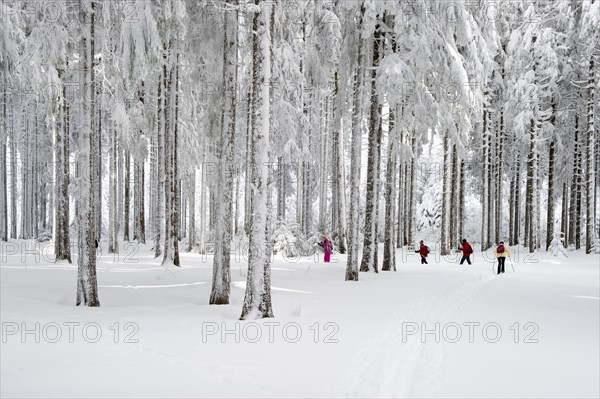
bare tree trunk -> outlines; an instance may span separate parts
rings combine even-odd
[[[457,235],[457,226],[456,226],[458,210],[457,207],[457,181],[458,175],[457,171],[458,165],[457,153],[456,144],[452,145],[451,169],[450,176],[451,180],[450,191],[449,223],[449,234],[448,236],[449,250],[452,249],[457,241],[456,233]]]
[[[568,185],[565,179],[563,184],[562,191],[562,207],[561,224],[561,231],[564,236],[564,244],[566,248],[568,245],[568,193],[569,193],[568,189]]]
[[[351,141],[351,168],[349,186],[350,184],[350,195],[348,243],[348,253],[345,277],[345,281],[358,281],[359,275],[358,257],[359,231],[359,210],[360,194],[359,190],[361,162],[361,143],[362,139],[361,128],[362,113],[363,81],[364,74],[363,63],[363,58],[364,40],[362,39],[363,21],[365,10],[364,4],[362,4],[360,12],[357,16],[357,38],[358,42],[357,51],[357,62],[355,70],[353,92],[352,138]]]
[[[200,203],[200,224],[199,241],[198,243],[199,247],[199,251],[201,254],[205,254],[205,242],[206,220],[206,187],[207,189],[206,178],[205,163],[203,163],[201,173]]]
[[[396,164],[396,140],[391,133],[388,136],[389,145],[388,148],[388,157],[386,169],[386,182],[385,221],[384,246],[384,254],[383,258],[382,271],[389,271],[394,269],[395,263],[394,227],[395,184],[394,176],[396,176],[395,166]],[[390,132],[393,132],[393,114],[390,110]]]
[[[514,206],[513,245],[519,245],[520,221],[520,200],[521,180],[520,176],[521,168],[521,152],[517,148],[517,153],[515,157],[515,173],[514,202]]]
[[[165,135],[165,131],[166,127],[164,118],[165,108],[165,102],[166,94],[163,89],[165,85],[163,78],[164,76],[164,68],[163,72],[159,74],[157,93],[157,151],[156,155],[157,163],[157,169],[156,174],[157,178],[156,191],[156,214],[154,220],[154,257],[157,258],[162,255],[161,246],[162,242],[161,238],[161,234],[164,227],[165,213],[164,203],[165,193],[165,157],[164,153]]]
[[[6,76],[3,81],[2,119],[1,124],[2,128],[2,132],[0,132],[0,214],[1,218],[0,225],[0,240],[6,242],[8,239],[8,220],[7,175],[7,137],[6,132],[8,131],[7,114]]]
[[[486,208],[487,212],[486,219],[487,223],[486,230],[486,249],[491,248],[492,244],[492,234],[494,230],[494,186],[492,183],[493,176],[495,175],[495,162],[496,158],[494,156],[496,139],[492,135],[490,124],[490,120],[491,116],[489,110],[487,114],[488,122],[488,133],[487,140],[488,138],[487,163],[488,166],[487,171],[487,183],[486,181],[487,195]]]
[[[378,272],[375,256],[377,245],[376,229],[377,219],[376,199],[378,184],[378,144],[380,144],[380,108],[376,86],[377,70],[379,63],[380,44],[381,32],[379,23],[377,23],[373,35],[372,67],[370,76],[371,84],[369,96],[371,101],[369,123],[369,153],[367,165],[367,178],[366,193],[365,216],[365,226],[363,248],[363,254],[360,267],[360,272],[367,272],[373,269]]]
[[[587,92],[588,99],[587,110],[587,132],[586,171],[586,183],[585,187],[586,191],[586,254],[591,254],[595,239],[595,231],[594,227],[595,221],[594,186],[595,178],[594,139],[594,117],[595,95],[595,64],[594,57],[591,55],[589,65],[589,72]]]
[[[196,168],[194,168],[190,175],[189,192],[189,204],[188,237],[188,244],[186,252],[191,252],[196,244],[196,221],[195,217],[196,209],[195,205],[196,201]]]
[[[464,236],[464,231],[465,199],[465,161],[461,160],[460,164],[459,181],[460,179],[458,197],[459,197],[458,202],[458,239],[461,240]]]
[[[234,172],[233,168],[236,130],[236,109],[237,99],[235,90],[237,86],[237,13],[227,12],[225,16],[224,51],[224,62],[223,79],[225,91],[224,105],[222,115],[220,143],[220,151],[218,159],[219,178],[217,182],[218,201],[217,206],[217,216],[214,259],[213,264],[213,272],[212,287],[209,304],[229,304],[231,274],[230,269],[230,245],[232,237],[232,222],[233,211],[232,204],[233,194]],[[238,0],[227,0],[226,4],[236,7]]]
[[[413,130],[413,135],[411,139],[411,145],[413,153],[413,158],[411,159],[409,171],[410,173],[410,186],[408,192],[408,203],[406,206],[408,209],[408,215],[407,236],[407,240],[405,246],[413,242],[413,226],[414,198],[415,176],[416,156],[417,152],[416,141],[416,135]]]
[[[131,197],[130,193],[131,181],[131,175],[130,171],[131,169],[130,160],[131,158],[129,150],[125,150],[124,163],[124,204],[123,235],[125,241],[130,241],[130,207]]]
[[[503,198],[502,194],[503,182],[503,164],[502,160],[503,156],[504,136],[505,135],[504,128],[504,111],[501,109],[500,114],[498,141],[496,158],[497,162],[496,171],[496,182],[494,186],[496,190],[495,203],[495,221],[494,225],[495,229],[495,242],[498,243],[503,240],[502,235],[502,204]]]
[[[546,244],[546,252],[549,249],[551,244],[554,237],[554,219],[555,215],[554,202],[554,173],[555,151],[555,142],[553,139],[550,143],[549,155],[548,174],[548,186],[547,209]]]
[[[449,251],[448,244],[447,223],[448,215],[448,185],[449,141],[449,133],[447,129],[444,136],[443,146],[444,156],[443,154],[442,190],[441,219],[440,244],[440,255],[448,255]]]
[[[333,226],[337,228],[337,246],[340,254],[345,254],[347,250],[347,236],[345,182],[344,163],[344,148],[342,126],[342,99],[340,95],[339,82],[339,69],[336,69],[334,77],[334,98],[333,102],[334,110],[334,126],[333,130],[334,156],[334,161],[333,169],[335,183],[336,203],[337,223]]]
[[[396,248],[400,248],[403,246],[404,242],[403,238],[406,230],[405,225],[405,215],[404,202],[406,187],[405,170],[406,160],[399,158],[398,163],[398,170],[396,179],[398,182],[397,208],[396,223],[397,228],[396,233]],[[404,135],[402,135],[401,143],[404,144]]]
[[[482,158],[483,164],[482,180],[483,184],[481,197],[482,199],[481,231],[481,250],[482,252],[488,249],[487,240],[487,232],[489,228],[489,220],[487,220],[489,203],[488,202],[488,190],[489,160],[489,136],[488,131],[489,117],[487,107],[484,108],[483,115],[483,132],[482,136],[483,142],[482,146],[483,150],[483,154]],[[487,90],[485,95],[487,98]]]
[[[285,187],[285,174],[286,172],[283,157],[279,156],[277,159],[277,221],[284,221],[286,216],[285,215],[286,196]]]
[[[530,138],[527,168],[526,201],[526,233],[527,245],[530,252],[534,252],[536,248],[537,220],[536,207],[535,203],[537,200],[537,173],[536,164],[537,160],[536,151],[536,141],[537,123],[533,118],[531,121]]]
[[[270,59],[271,55],[270,18],[270,7],[278,7],[278,2],[271,4],[263,0],[255,0],[255,4],[261,7],[261,12],[253,15],[253,31],[257,33],[253,37],[253,53],[252,144],[252,154],[250,167],[257,171],[253,177],[252,198],[253,210],[250,221],[248,273],[244,303],[240,319],[252,319],[273,317],[270,289],[270,253],[267,252],[270,247],[269,243],[268,196],[269,198],[268,175],[262,166],[268,161],[268,154],[270,142],[270,88],[271,70]]]
[[[247,237],[250,233],[249,230],[250,218],[252,211],[252,205],[251,201],[252,197],[251,192],[251,173],[249,166],[251,163],[252,145],[252,141],[251,137],[252,133],[252,114],[251,110],[252,104],[252,92],[249,88],[247,96],[247,117],[246,124],[247,122],[246,137],[246,162],[245,185],[244,227]],[[300,185],[298,185],[297,198],[297,203],[299,203],[301,194]],[[300,222],[300,215],[299,210],[302,206],[298,206],[297,211],[298,222]]]
[[[16,167],[17,163],[17,147],[16,134],[14,126],[15,113],[13,104],[11,115],[10,146],[11,157],[10,161],[11,169],[11,212],[10,235],[10,239],[17,239],[17,171]]]
[[[95,164],[98,140],[98,131],[94,129],[91,122],[94,115],[94,93],[92,89],[95,80],[93,64],[94,60],[95,3],[91,3],[90,23],[82,25],[82,31],[80,46],[80,51],[82,63],[81,74],[84,83],[81,120],[82,124],[80,136],[79,166],[87,165],[79,175],[78,210],[78,272],[76,304],[92,307],[99,307],[96,272],[96,245],[97,241],[96,216],[96,202],[94,198],[97,192],[98,176],[96,175],[97,169]],[[87,21],[85,7],[82,0],[80,6],[81,20]]]
[[[171,192],[172,192],[171,202],[172,206],[171,217],[171,222],[172,228],[171,233],[171,237],[173,249],[173,264],[176,266],[180,266],[179,248],[179,239],[180,235],[179,222],[181,205],[180,207],[180,182],[178,164],[178,140],[179,118],[179,69],[180,61],[178,58],[180,53],[177,53],[175,64],[175,86],[174,90],[175,97],[174,102],[175,108],[173,136],[171,151],[172,151],[172,160],[171,173],[172,178],[171,182],[172,186]]]
[[[118,253],[118,242],[117,207],[117,159],[118,150],[117,149],[117,132],[113,125],[110,135],[110,155],[109,178],[109,232],[108,253]]]

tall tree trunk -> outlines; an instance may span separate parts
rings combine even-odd
[[[561,222],[561,231],[563,235],[564,241],[564,246],[567,247],[568,245],[568,193],[569,195],[568,186],[566,179],[563,184],[562,191],[562,204],[561,211],[562,209]]]
[[[496,166],[495,161],[496,161],[495,152],[495,144],[497,139],[493,137],[490,119],[492,114],[488,111],[488,149],[487,154],[488,158],[487,165],[488,163],[486,189],[487,187],[487,206],[486,208],[487,212],[486,219],[487,223],[486,230],[486,249],[491,248],[492,244],[492,236],[494,229],[494,185],[492,184],[495,173]]]
[[[247,117],[246,122],[247,126],[246,131],[246,157],[245,161],[246,169],[245,177],[244,214],[244,229],[247,237],[250,233],[249,227],[250,223],[250,217],[252,213],[252,205],[251,201],[252,197],[251,192],[251,172],[248,166],[251,164],[252,144],[252,114],[251,110],[252,106],[252,92],[250,87],[247,96]],[[300,198],[301,192],[300,187],[300,178],[298,178],[299,183],[297,190],[297,220],[299,224],[301,221],[301,203]]]
[[[95,189],[94,199],[95,203],[96,231],[97,242],[101,241],[102,231],[102,160],[101,156],[102,152],[102,110],[101,106],[102,96],[97,96],[95,94],[97,101],[95,108],[97,109],[97,113],[95,114],[97,121],[95,125],[97,132],[95,145],[97,150],[94,154],[95,172],[97,179],[97,183]],[[94,87],[97,91],[97,86],[95,83]]]
[[[347,236],[345,182],[344,159],[344,147],[342,127],[342,99],[340,94],[339,67],[337,67],[334,76],[334,101],[333,99],[334,112],[333,140],[334,146],[334,163],[333,168],[336,196],[335,201],[337,206],[334,211],[337,215],[336,224],[333,228],[337,228],[337,246],[340,254],[345,254],[347,250]]]
[[[11,212],[10,235],[10,239],[17,239],[17,171],[16,167],[17,163],[17,145],[16,134],[14,125],[15,113],[13,104],[11,115],[10,144],[11,160],[10,158],[11,172],[11,206],[10,204]]]
[[[449,251],[448,244],[447,223],[448,215],[448,182],[449,178],[448,174],[449,166],[449,132],[447,129],[444,134],[443,147],[444,156],[443,154],[442,191],[441,214],[440,246],[440,255],[448,255]]]
[[[326,143],[331,135],[328,129],[327,122],[328,96],[325,96],[324,100],[319,102],[319,130],[317,130],[319,143],[319,182],[319,223],[318,228],[320,232],[325,232],[327,227],[327,188],[326,183],[327,177],[328,156]],[[320,133],[325,131],[325,134]]]
[[[520,219],[521,185],[521,151],[517,148],[517,153],[515,157],[515,173],[514,202],[514,206],[513,245],[518,245],[520,241],[519,239],[520,229]]]
[[[130,241],[130,210],[131,196],[130,192],[131,182],[131,167],[130,163],[131,158],[129,150],[125,150],[124,165],[124,204],[123,235],[125,241]]]
[[[503,194],[502,190],[503,186],[503,160],[502,162],[504,146],[504,111],[500,110],[499,130],[498,138],[496,160],[496,181],[494,186],[496,191],[495,200],[495,221],[494,225],[495,229],[495,242],[498,243],[504,240],[502,237],[503,234],[502,229],[502,208]]]
[[[536,249],[537,227],[536,201],[538,196],[537,189],[537,169],[536,165],[537,159],[536,151],[537,129],[537,123],[535,119],[532,118],[529,141],[529,150],[527,160],[527,172],[526,195],[526,237],[527,247],[532,254]]]
[[[488,249],[487,234],[489,229],[488,210],[489,205],[488,200],[488,194],[489,190],[488,186],[489,180],[488,181],[489,169],[489,159],[490,143],[488,130],[489,120],[489,116],[487,106],[486,106],[483,112],[483,131],[482,138],[483,142],[482,146],[483,150],[482,161],[483,161],[482,180],[483,185],[481,199],[482,197],[481,236],[481,250],[482,252]],[[484,96],[487,97],[487,90]]]
[[[358,257],[359,241],[359,217],[360,193],[359,188],[360,180],[361,158],[361,147],[362,137],[361,128],[364,68],[363,67],[364,62],[363,58],[364,40],[362,39],[363,21],[365,10],[364,4],[361,4],[360,12],[357,16],[357,38],[358,42],[357,51],[357,63],[355,69],[353,92],[352,137],[351,140],[351,168],[349,186],[350,184],[350,195],[348,243],[348,253],[345,277],[345,281],[358,281],[359,275]]]
[[[576,219],[578,216],[576,205],[577,203],[576,199],[577,193],[577,175],[578,131],[578,115],[575,113],[575,133],[573,143],[573,151],[572,155],[573,163],[571,174],[571,185],[569,207],[569,211],[568,240],[566,240],[568,246],[575,244],[576,226]]]
[[[549,153],[548,174],[548,186],[547,209],[546,243],[546,252],[549,249],[551,244],[554,237],[554,219],[555,215],[554,202],[554,173],[555,151],[555,142],[553,139],[550,143]]]
[[[373,35],[373,49],[372,53],[371,84],[369,97],[371,102],[370,108],[369,125],[369,150],[367,168],[366,200],[365,209],[365,224],[363,248],[363,254],[360,267],[360,272],[367,272],[374,268],[377,273],[378,269],[375,259],[375,255],[377,248],[376,226],[377,222],[377,215],[376,202],[379,175],[378,174],[378,144],[380,144],[380,108],[376,84],[377,72],[377,68],[379,64],[380,52],[380,44],[381,32],[379,23],[377,23]]]
[[[453,144],[452,147],[451,168],[450,177],[451,181],[450,188],[450,203],[448,219],[449,219],[449,234],[448,236],[449,250],[454,247],[454,246],[457,241],[457,226],[456,226],[458,210],[457,209],[457,197],[458,181],[457,183],[458,175],[457,170],[458,166],[457,151],[456,144]]]
[[[164,227],[165,213],[164,203],[165,195],[165,157],[164,153],[165,135],[165,131],[166,127],[164,118],[165,106],[165,100],[166,94],[163,89],[165,84],[163,79],[164,75],[164,68],[163,72],[159,72],[158,86],[157,91],[157,151],[156,155],[157,161],[157,169],[156,173],[157,177],[156,192],[156,212],[154,228],[154,257],[157,258],[162,255],[161,246],[162,242],[161,238],[161,234]],[[163,57],[163,62],[166,62],[164,58],[166,54]]]
[[[109,177],[109,232],[108,253],[118,253],[118,244],[117,199],[117,165],[118,160],[117,158],[118,154],[117,143],[117,129],[113,126],[110,130],[110,154]]]
[[[395,166],[396,164],[396,140],[391,133],[388,136],[389,147],[388,145],[388,156],[386,168],[385,217],[384,244],[384,253],[383,258],[382,271],[389,271],[394,269],[395,263],[394,227],[395,186],[395,181],[394,176],[396,176]],[[393,114],[390,110],[390,127],[389,131],[393,133]]]
[[[207,189],[206,178],[205,163],[203,163],[201,171],[200,204],[200,219],[199,238],[198,243],[199,247],[199,251],[201,254],[205,254],[205,242],[206,220],[206,187]]]
[[[459,179],[458,202],[458,240],[462,240],[464,237],[464,228],[465,220],[464,222],[465,208],[465,162],[463,158],[460,163]]]
[[[286,171],[283,156],[279,156],[277,159],[277,221],[285,221],[286,215],[285,209],[286,207],[285,176]]]
[[[180,204],[180,183],[178,163],[178,142],[179,120],[179,67],[180,63],[179,56],[177,52],[174,69],[174,106],[175,106],[173,122],[173,135],[171,147],[172,160],[171,169],[171,204],[172,208],[171,213],[171,235],[173,254],[173,265],[180,266],[179,248],[180,230],[179,220],[181,207]]]
[[[4,77],[3,82],[2,121],[1,119],[2,132],[0,132],[0,218],[1,216],[0,225],[0,240],[6,242],[8,239],[8,200],[7,196],[8,192],[7,187],[8,182],[7,177],[7,134],[8,129],[7,116],[7,102],[6,77]]]
[[[403,241],[405,229],[405,213],[404,204],[403,200],[405,196],[406,185],[404,172],[406,163],[405,159],[399,158],[398,163],[398,168],[396,180],[398,181],[398,185],[396,225],[396,248],[401,248],[404,243]],[[404,135],[402,135],[401,144],[403,145],[405,144]]]
[[[587,108],[587,140],[586,144],[587,148],[586,155],[586,183],[585,187],[586,191],[586,254],[591,254],[595,239],[595,231],[594,227],[595,223],[594,182],[595,182],[594,135],[594,117],[595,95],[595,64],[594,57],[591,55],[589,65],[589,72],[587,92],[588,101]]]
[[[194,168],[190,175],[189,190],[189,204],[188,237],[188,244],[186,252],[191,252],[196,244],[196,220],[195,216],[196,212],[196,205],[195,207],[196,199],[196,168]]]
[[[138,198],[138,211],[136,216],[137,224],[137,234],[137,238],[138,242],[144,244],[146,243],[145,214],[145,175],[144,160],[137,161],[138,177],[138,185],[139,185],[137,194]]]
[[[230,245],[232,237],[232,222],[233,210],[232,205],[233,195],[234,171],[233,167],[236,129],[236,110],[237,98],[236,94],[237,80],[237,13],[227,12],[225,16],[224,49],[224,68],[223,73],[224,93],[220,140],[219,145],[219,155],[218,160],[219,178],[217,182],[218,201],[217,206],[217,216],[215,244],[216,248],[214,253],[212,286],[209,304],[229,304],[231,274],[230,269]],[[227,0],[226,4],[236,8],[238,0]]]
[[[416,174],[416,158],[417,150],[416,137],[416,133],[413,129],[411,143],[412,150],[413,156],[410,162],[410,166],[409,170],[410,174],[410,186],[408,192],[408,203],[406,206],[408,210],[407,223],[407,240],[405,244],[407,245],[413,242],[413,233],[414,193]]]
[[[252,148],[251,167],[253,171],[252,198],[253,210],[250,220],[250,226],[248,272],[245,295],[241,319],[253,319],[273,317],[270,289],[270,254],[266,250],[270,248],[267,204],[269,195],[268,174],[264,167],[269,158],[268,154],[270,143],[270,92],[271,66],[270,7],[278,7],[278,2],[272,3],[262,0],[255,0],[255,5],[260,6],[261,12],[253,15],[253,31],[257,33],[253,37],[253,59],[252,138]]]
[[[95,307],[99,306],[96,272],[96,203],[94,199],[98,182],[97,169],[95,163],[98,139],[97,132],[92,125],[92,119],[94,115],[95,94],[92,89],[95,80],[93,64],[95,49],[94,43],[95,31],[95,3],[91,3],[91,14],[88,19],[83,0],[80,0],[80,15],[82,21],[90,21],[90,23],[81,25],[82,32],[80,44],[80,58],[82,62],[81,75],[81,81],[84,82],[81,121],[79,156],[79,166],[87,165],[79,174],[78,207],[78,272],[76,305]]]

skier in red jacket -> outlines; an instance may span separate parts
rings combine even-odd
[[[423,240],[420,241],[420,246],[419,250],[415,251],[415,252],[420,254],[421,258],[421,264],[428,264],[427,259],[428,253],[430,252],[428,247],[425,245]]]
[[[471,265],[470,255],[474,252],[471,246],[467,241],[468,240],[464,239],[462,241],[462,246],[459,246],[459,251],[462,251],[463,255],[460,262],[461,266],[463,264],[465,260],[466,260],[469,265]]]

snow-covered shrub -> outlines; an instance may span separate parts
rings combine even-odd
[[[52,232],[48,230],[42,232],[38,235],[37,240],[39,242],[46,242],[52,240]]]
[[[568,258],[568,253],[564,243],[564,232],[556,231],[548,249],[553,256],[557,256],[562,255]]]
[[[596,238],[593,242],[591,250],[591,253],[596,254],[600,254],[600,238]]]
[[[273,250],[274,254],[281,252],[287,257],[296,257],[299,255],[300,249],[298,248],[297,239],[284,221],[278,221],[272,238],[273,244]]]

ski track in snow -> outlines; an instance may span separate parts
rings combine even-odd
[[[471,270],[467,269],[456,272],[468,272],[458,283],[454,283],[435,296],[426,292],[406,313],[406,310],[397,313],[394,320],[386,330],[378,334],[363,348],[359,351],[352,364],[351,371],[343,385],[346,389],[342,395],[346,397],[430,397],[443,395],[441,379],[443,375],[442,366],[444,357],[443,350],[443,343],[422,343],[420,334],[407,337],[406,343],[402,343],[402,325],[406,322],[415,322],[420,325],[423,320],[430,329],[436,321],[441,323],[461,314],[463,306],[470,298],[491,284],[494,278],[486,278],[482,269]]]

